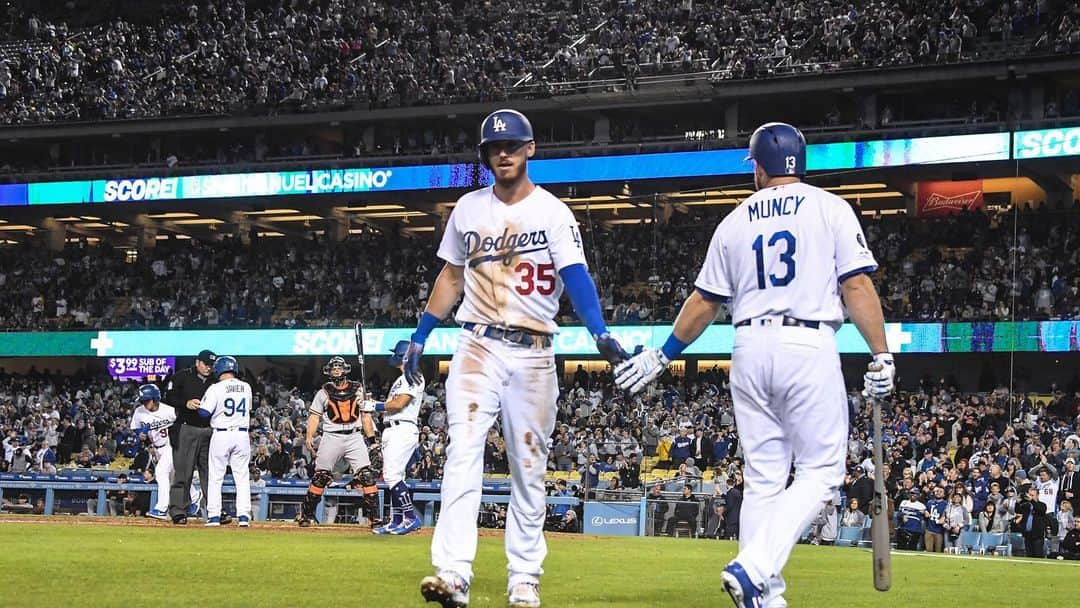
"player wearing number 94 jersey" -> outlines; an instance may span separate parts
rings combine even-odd
[[[249,466],[250,458],[250,440],[248,435],[250,412],[253,406],[253,396],[251,386],[238,378],[239,368],[236,359],[230,356],[221,356],[215,362],[212,375],[218,382],[209,386],[200,402],[197,413],[201,418],[208,418],[213,431],[209,447],[209,478],[207,504],[207,526],[219,526],[222,507],[222,488],[226,468],[231,466],[236,490],[236,512],[238,524],[243,528],[249,525],[251,513]]]
[[[494,111],[481,124],[480,162],[492,172],[496,184],[461,196],[450,216],[437,255],[446,262],[435,283],[426,310],[402,359],[406,379],[415,387],[421,380],[419,358],[429,333],[451,310],[464,291],[455,319],[463,328],[452,360],[446,386],[449,443],[441,494],[442,510],[432,539],[432,562],[438,572],[420,581],[423,597],[447,607],[466,607],[477,543],[477,513],[481,497],[484,447],[488,429],[500,416],[510,464],[512,487],[506,526],[506,551],[509,563],[508,602],[515,608],[539,607],[539,579],[546,550],[543,534],[545,510],[544,474],[548,452],[547,440],[554,428],[558,388],[552,343],[560,296],[565,288],[577,313],[596,340],[598,351],[611,361],[621,361],[626,355],[607,332],[593,282],[588,273],[576,218],[562,201],[529,180],[526,161],[535,151],[531,124],[521,113],[507,109]]]
[[[787,123],[769,123],[756,130],[751,139],[748,158],[754,160],[756,192],[725,217],[716,229],[693,292],[682,307],[670,337],[661,349],[645,349],[615,370],[618,385],[635,393],[651,381],[716,319],[722,300],[731,298],[735,334],[731,378],[734,411],[746,460],[738,555],[723,571],[722,584],[738,607],[786,607],[781,571],[796,540],[843,480],[848,423],[845,390],[835,336],[844,318],[844,306],[873,352],[874,362],[864,379],[867,393],[880,398],[892,390],[894,366],[887,348],[880,302],[868,274],[877,268],[856,217],[847,201],[800,181],[806,170],[806,146],[802,133]],[[796,474],[789,487],[786,482],[793,460]]]

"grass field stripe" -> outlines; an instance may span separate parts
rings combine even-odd
[[[1016,563],[1031,564],[1054,565],[1063,565],[1075,567],[1080,567],[1080,562],[1067,560],[1045,559],[1034,559],[1010,557],[997,557],[978,555],[964,555],[936,553],[893,551],[892,556],[903,556],[937,558],[950,559],[962,559],[976,561],[989,561],[1001,563]],[[871,550],[863,549],[865,553]]]

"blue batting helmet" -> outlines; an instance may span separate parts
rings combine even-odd
[[[478,156],[480,161],[485,167],[490,168],[485,147],[487,143],[498,141],[513,141],[525,143],[534,140],[532,125],[522,113],[512,109],[500,109],[488,115],[481,124],[480,133],[480,142],[478,146]]]
[[[390,366],[395,367],[402,365],[404,357],[411,341],[406,340],[402,340],[397,342],[394,348],[391,352],[393,354],[387,359]]]
[[[159,403],[161,399],[161,394],[159,388],[153,384],[144,384],[139,387],[138,392],[138,397],[137,399],[139,403],[144,403],[152,400]]]
[[[804,135],[795,127],[785,123],[773,122],[761,126],[751,135],[748,154],[745,160],[754,160],[770,177],[793,176],[803,177],[806,173],[806,143]]]
[[[213,367],[213,375],[215,378],[224,373],[230,372],[234,374],[238,374],[239,367],[236,359],[231,356],[218,356]]]

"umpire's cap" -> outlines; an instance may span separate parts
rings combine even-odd
[[[140,403],[145,403],[152,400],[159,403],[161,399],[161,394],[159,388],[153,384],[144,384],[139,387],[137,401]]]
[[[389,366],[396,367],[403,364],[403,360],[410,343],[408,340],[402,340],[397,342],[394,348],[390,352],[392,353],[388,360]]]
[[[512,109],[500,109],[491,113],[482,121],[480,129],[480,142],[478,146],[478,156],[481,163],[490,170],[485,145],[491,142],[500,141],[514,141],[524,143],[534,140],[533,130],[530,121],[521,113]]]
[[[213,368],[213,376],[216,378],[225,373],[229,373],[238,374],[239,368],[237,360],[231,356],[221,356],[216,358]]]
[[[803,177],[806,173],[806,143],[804,135],[795,127],[785,123],[774,122],[764,124],[754,131],[750,139],[748,155],[745,160],[754,160],[770,177],[793,176]]]
[[[210,366],[213,366],[217,358],[216,354],[210,350],[206,349],[200,351],[196,357],[196,360],[204,363]]]

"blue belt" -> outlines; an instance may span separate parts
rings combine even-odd
[[[819,321],[803,320],[787,316],[783,316],[782,321],[782,326],[797,327],[803,327],[813,329],[817,329],[821,326]],[[734,324],[734,328],[744,327],[752,325],[753,319],[745,319]],[[772,319],[761,319],[763,321],[770,320]],[[765,323],[760,323],[764,325]]]
[[[514,329],[502,328],[491,326],[486,326],[482,334],[485,337],[510,343],[526,346],[533,346],[538,344],[544,348],[550,347],[552,343],[552,339],[550,335],[530,331],[523,329]],[[472,331],[478,325],[475,323],[467,322],[462,324],[462,328],[468,331]]]
[[[217,428],[215,426],[214,430],[217,431],[241,431],[245,432],[248,431],[248,427],[241,427],[233,429]]]

